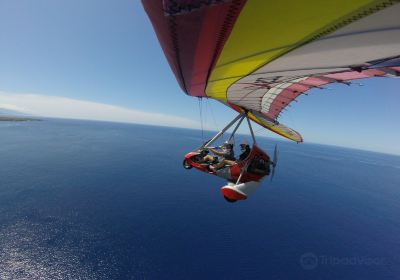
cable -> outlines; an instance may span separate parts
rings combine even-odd
[[[215,117],[211,104],[208,100],[207,98],[206,103],[207,105],[211,113],[211,114],[214,124],[218,131],[220,130],[215,118]]]
[[[201,97],[198,97],[199,108],[200,118],[201,129],[202,137],[202,142],[206,141],[204,139],[204,134],[203,121],[202,106],[203,108],[202,99]]]

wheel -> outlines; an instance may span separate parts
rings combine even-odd
[[[191,169],[192,167],[186,159],[184,159],[183,162],[183,167],[186,169]]]
[[[226,201],[230,203],[234,203],[238,201],[237,200],[231,199],[225,196],[223,196]]]

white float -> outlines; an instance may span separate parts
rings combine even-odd
[[[224,196],[228,201],[233,202],[239,200],[244,200],[258,189],[261,183],[262,182],[256,181],[251,181],[249,182],[241,183],[237,184],[229,182],[228,183],[227,185],[221,188],[221,191]]]

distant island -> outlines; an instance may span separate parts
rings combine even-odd
[[[29,117],[15,116],[1,116],[0,114],[0,121],[11,121],[16,122],[33,121],[41,121],[41,119],[33,118]]]
[[[36,116],[29,115],[25,113],[18,111],[0,107],[0,122],[17,122],[36,121],[41,121],[41,119],[34,117]]]

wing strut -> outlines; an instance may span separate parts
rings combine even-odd
[[[253,145],[256,144],[256,140],[254,134],[251,124],[250,120],[247,115],[246,113],[246,118],[248,123],[249,129],[251,133],[253,141]]]
[[[253,145],[257,144],[256,143],[256,140],[254,134],[251,124],[250,120],[247,115],[246,113],[246,118],[248,123],[249,129],[251,133],[253,140]],[[249,165],[250,163],[250,161],[247,161],[244,167],[243,167],[241,172],[237,180],[236,185],[238,185],[239,184],[243,174]]]
[[[202,145],[200,149],[206,148],[208,147],[218,139],[234,124],[239,120],[239,125],[242,121],[244,117],[245,118],[246,117],[246,113],[241,113],[236,117],[224,128],[219,132],[209,141]],[[235,131],[237,128],[236,126]]]
[[[208,147],[214,143],[217,140],[232,126],[238,121],[238,122],[231,135],[229,139],[230,140],[233,138],[237,130],[241,124],[244,119],[246,118],[253,141],[253,144],[256,144],[256,140],[252,127],[250,120],[247,114],[247,112],[242,112],[237,116],[226,126],[220,131],[210,140],[203,144],[199,149],[203,149]]]
[[[231,141],[235,134],[237,130],[241,124],[244,118],[243,116],[239,121],[235,128],[231,134],[230,139],[229,137],[229,141]]]

